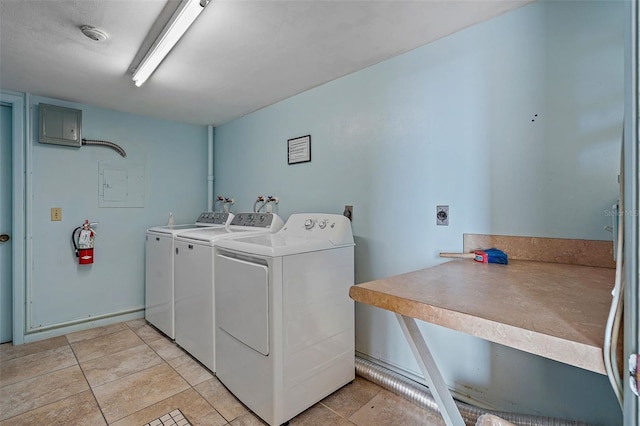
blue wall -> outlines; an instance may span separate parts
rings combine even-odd
[[[437,252],[461,250],[463,232],[611,240],[611,234],[602,229],[612,221],[606,212],[617,198],[623,100],[624,3],[612,2],[537,2],[281,102],[217,128],[215,142],[215,192],[236,198],[235,211],[250,211],[257,194],[280,196],[279,213],[285,218],[293,212],[342,212],[345,204],[354,205],[353,229],[356,242],[356,283],[431,266],[441,261]],[[605,377],[423,323],[449,386],[470,397],[501,409],[571,418],[601,424],[621,424],[620,410]],[[419,372],[394,317],[379,309],[358,305],[356,311],[356,350],[409,375]],[[312,162],[287,166],[286,139],[311,134]],[[436,227],[435,210],[438,204],[450,205],[450,227]]]
[[[69,324],[106,315],[115,317],[105,319],[109,322],[123,320],[116,315],[132,311],[131,315],[143,317],[144,299],[144,244],[146,227],[166,224],[169,214],[173,212],[176,223],[193,223],[198,214],[207,208],[207,127],[161,120],[57,100],[32,96],[30,104],[31,139],[28,145],[27,165],[28,187],[28,238],[31,249],[27,257],[27,305],[25,342],[74,330]],[[112,141],[125,149],[127,157],[123,158],[113,150],[97,146],[75,148],[38,143],[38,106],[40,102],[80,109],[83,114],[83,138]],[[145,200],[143,208],[100,208],[99,203],[99,162],[108,162],[114,165],[143,165],[145,172],[144,194]],[[70,240],[71,231],[86,219],[98,222],[94,265],[78,266]],[[51,207],[62,207],[62,222],[50,221]],[[89,328],[89,322],[74,328]]]

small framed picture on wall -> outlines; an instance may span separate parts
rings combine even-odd
[[[288,163],[289,165],[294,164],[309,162],[311,161],[311,135],[307,135],[287,140],[287,147]]]

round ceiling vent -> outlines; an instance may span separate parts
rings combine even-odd
[[[95,41],[104,41],[109,37],[106,33],[101,30],[91,26],[85,25],[84,25],[80,27],[80,28],[83,34],[87,37]]]

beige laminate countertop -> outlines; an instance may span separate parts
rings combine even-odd
[[[603,347],[605,328],[616,270],[608,268],[518,260],[510,260],[509,265],[484,264],[465,259],[447,262],[434,267],[352,286],[349,293],[355,301],[456,330],[494,342],[592,371],[604,374]]]

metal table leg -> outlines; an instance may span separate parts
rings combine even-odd
[[[465,426],[464,421],[459,411],[427,345],[414,319],[397,313],[396,316],[427,383],[445,421],[448,426]]]

